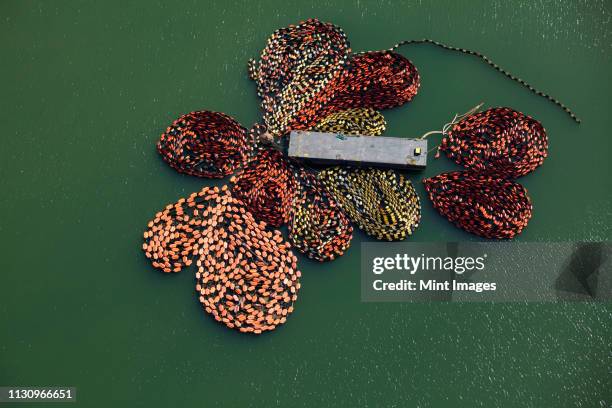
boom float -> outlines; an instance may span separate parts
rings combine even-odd
[[[226,114],[201,110],[181,116],[164,131],[156,147],[164,160],[177,171],[198,177],[221,178],[232,175],[231,188],[204,188],[158,212],[145,230],[143,249],[153,266],[165,272],[178,272],[196,262],[196,292],[206,312],[231,329],[257,334],[277,328],[292,313],[300,286],[297,259],[290,246],[318,261],[330,261],[342,255],[350,247],[353,231],[352,222],[377,239],[401,240],[412,234],[421,222],[421,204],[412,183],[397,171],[367,168],[332,167],[318,173],[283,152],[284,138],[293,131],[332,133],[339,140],[357,135],[374,146],[386,143],[367,139],[382,135],[387,124],[379,110],[400,106],[412,100],[419,90],[420,76],[414,64],[395,51],[404,45],[426,43],[477,57],[505,75],[558,105],[578,122],[578,118],[563,104],[504,70],[479,53],[426,39],[404,41],[388,50],[352,54],[346,34],[338,27],[313,18],[278,30],[271,35],[258,61],[250,60],[247,68],[261,99],[262,121],[248,129]],[[523,186],[509,179],[524,175],[541,165],[547,153],[547,137],[540,123],[508,107],[457,116],[439,132],[445,135],[438,149],[468,170],[425,179],[425,185],[434,206],[447,218],[465,230],[488,238],[509,239],[522,231],[531,216],[531,202]],[[403,167],[424,168],[427,152],[425,136],[410,143],[402,163]],[[333,157],[337,164],[368,162],[372,152],[359,152],[348,143],[345,157]],[[388,165],[398,159],[382,151],[374,163]],[[288,224],[288,242],[274,228]]]

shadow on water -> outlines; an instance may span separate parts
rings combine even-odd
[[[612,292],[612,276],[609,262],[611,258],[610,255],[611,246],[606,243],[577,243],[573,252],[554,284],[558,300],[602,300],[605,298],[609,298]]]

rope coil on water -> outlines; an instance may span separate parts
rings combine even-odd
[[[263,118],[269,132],[276,137],[281,137],[290,130],[310,130],[318,121],[332,113],[350,108],[363,108],[382,109],[400,105],[412,99],[417,92],[420,82],[417,70],[408,59],[394,52],[380,51],[351,55],[348,39],[340,28],[314,19],[309,19],[295,26],[291,26],[278,30],[271,36],[258,61],[250,60],[248,68],[250,77],[256,82],[258,94],[262,99]]]
[[[350,135],[364,135],[377,136],[382,134],[386,128],[386,122],[384,116],[379,112],[373,109],[367,108],[352,108],[332,113],[316,124],[314,129],[321,132],[340,133]]]
[[[288,222],[294,211],[298,213],[292,220],[289,239],[298,249],[314,259],[321,260],[329,260],[341,255],[348,248],[352,235],[352,229],[342,211],[320,183],[307,176],[294,164],[290,163],[281,152],[273,148],[267,147],[256,148],[249,140],[255,140],[266,129],[258,124],[245,136],[246,130],[229,117],[218,113],[201,111],[185,115],[176,122],[183,124],[178,130],[184,130],[186,122],[193,128],[202,129],[209,123],[222,125],[208,127],[214,131],[198,133],[199,137],[213,147],[197,161],[198,167],[191,165],[194,161],[188,156],[173,166],[181,171],[202,176],[222,176],[238,166],[219,166],[214,160],[220,157],[214,150],[214,146],[223,145],[226,133],[230,138],[238,129],[241,137],[232,139],[233,145],[243,158],[252,157],[245,163],[241,160],[241,170],[231,181],[234,196],[243,201],[248,209],[256,218],[276,227]],[[368,133],[382,133],[385,125],[384,116],[373,110],[360,108],[335,113],[323,119],[317,126],[320,131],[354,132],[363,134]],[[179,157],[185,152],[170,149],[178,144],[171,145],[168,138],[164,137],[164,146],[174,153],[170,157]],[[168,130],[167,134],[178,139],[179,135]],[[298,192],[305,194],[307,198],[296,198]],[[185,139],[189,141],[197,144],[198,139]],[[193,147],[185,151],[194,151]],[[324,218],[328,222],[321,222]]]
[[[350,219],[367,233],[379,239],[392,240],[402,240],[412,233],[418,226],[420,219],[420,203],[417,195],[411,183],[393,170],[384,171],[379,169],[344,169],[337,167],[324,170],[318,174],[318,178],[327,188]],[[319,123],[316,129],[327,132],[336,132],[348,134],[354,129],[354,134],[369,135],[380,135],[384,130],[385,125],[384,118],[379,112],[360,109],[353,109],[333,114]],[[360,115],[359,120],[351,115]]]
[[[526,189],[521,185],[509,180],[485,174],[468,171],[445,173],[423,180],[427,193],[435,208],[445,217],[457,226],[471,233],[490,239],[510,239],[520,233],[527,224],[532,214],[532,205]]]
[[[420,201],[411,182],[395,171],[389,170],[331,167],[319,172],[318,177],[334,197],[351,220],[368,234],[378,239],[392,241],[405,239],[419,226],[421,211]]]
[[[289,219],[298,183],[295,171],[281,152],[272,148],[265,148],[260,150],[241,172],[230,180],[233,194],[239,199],[243,201],[249,210],[258,219],[274,227],[278,227],[286,223]]]
[[[306,101],[327,101],[331,96],[334,88],[327,85],[341,74],[351,50],[346,36],[340,28],[328,23],[323,23],[316,19],[309,19],[297,25],[293,25],[274,31],[262,53],[259,61],[250,60],[248,66],[250,77],[257,83],[257,93],[262,99],[263,118],[269,132],[275,136],[282,136],[289,128],[298,129],[294,126],[298,123],[309,127],[319,114],[315,106],[305,107]]]
[[[177,171],[198,177],[221,178],[233,173],[236,169],[246,163],[249,153],[252,149],[252,143],[249,139],[246,129],[231,117],[223,113],[207,111],[197,111],[183,115],[173,122],[161,136],[157,145],[157,149],[164,160]]]
[[[353,228],[349,220],[335,200],[314,174],[302,169],[299,176],[300,180],[298,191],[288,225],[289,239],[294,247],[309,257],[319,261],[328,261],[342,255],[349,248],[353,233]]]
[[[444,125],[443,130],[428,132],[422,138],[435,133],[444,135],[436,156],[443,152],[452,160],[468,169],[464,172],[447,173],[423,180],[430,199],[437,210],[450,221],[469,232],[491,239],[507,239],[512,238],[521,232],[531,218],[531,203],[526,190],[522,185],[505,179],[513,179],[530,173],[542,164],[547,155],[548,142],[545,130],[538,121],[522,113],[509,108],[491,108],[478,113],[481,104],[462,115],[456,114],[452,121]]]
[[[277,150],[270,148],[263,148],[246,166],[241,173],[232,179],[234,194],[245,202],[250,211],[258,218],[276,227],[288,223],[289,240],[295,248],[311,258],[320,261],[332,260],[344,253],[350,245],[353,229],[348,219],[337,202],[313,173],[300,167],[299,163],[289,160]],[[316,126],[319,131],[365,134],[379,134],[384,130],[385,122],[381,114],[371,109],[359,108],[334,113],[320,121]]]
[[[334,95],[323,110],[323,116],[332,112],[349,108],[370,108],[378,110],[393,108],[409,102],[417,93],[420,86],[420,77],[418,71],[411,61],[400,54],[388,51],[371,51],[352,55],[342,75],[333,85]]]
[[[545,129],[541,123],[529,116],[509,108],[491,108],[481,112],[473,113],[464,117],[453,125],[451,129],[445,132],[442,140],[438,148],[438,152],[445,152],[448,158],[469,169],[506,178],[517,178],[533,171],[542,164],[548,153],[548,141]]]
[[[169,205],[150,222],[144,234],[143,250],[154,266],[166,272],[179,272],[183,267],[191,265],[195,257],[197,261],[196,290],[204,309],[218,321],[230,328],[258,334],[272,329],[286,321],[288,314],[292,313],[300,286],[299,279],[301,275],[297,268],[297,260],[279,231],[267,231],[264,223],[256,221],[240,201],[234,198],[224,185],[223,189],[205,187],[200,191]]]

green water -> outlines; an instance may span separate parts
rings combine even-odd
[[[577,126],[564,113],[474,59],[421,45],[401,50],[420,70],[423,82],[417,98],[407,106],[386,112],[389,136],[418,136],[479,103],[510,106],[537,117],[550,135],[550,156],[541,168],[523,179],[534,203],[534,216],[520,241],[611,240],[610,121],[612,81],[612,7],[609,1],[480,1],[400,2],[359,0],[345,3],[290,0],[279,2],[86,2],[3,1],[0,5],[0,76],[2,141],[0,155],[0,385],[61,385],[78,387],[78,407],[152,406],[543,407],[599,407],[612,405],[612,308],[610,304],[367,304],[360,302],[359,243],[370,238],[357,233],[351,250],[339,260],[321,265],[300,257],[303,280],[296,311],[281,329],[258,337],[240,335],[217,324],[202,311],[195,296],[192,270],[166,276],[152,269],[139,249],[145,224],[157,210],[209,182],[175,173],[158,156],[153,146],[162,131],[177,115],[200,108],[227,112],[246,126],[259,119],[257,96],[244,70],[247,59],[257,55],[275,29],[314,15],[342,26],[356,51],[387,48],[401,39],[428,37],[481,51],[503,66],[570,105],[584,121]],[[423,201],[423,223],[412,239],[422,241],[477,240],[452,226]],[[412,178],[424,199],[420,178],[455,168],[443,157]]]

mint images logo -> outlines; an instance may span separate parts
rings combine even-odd
[[[451,294],[456,291],[463,292],[473,292],[496,291],[497,285],[493,282],[478,282],[462,281],[465,272],[473,273],[485,270],[486,253],[481,256],[427,256],[423,253],[418,256],[412,256],[406,253],[401,254],[397,253],[393,256],[387,257],[372,257],[372,273],[378,277],[371,282],[371,288],[376,292],[399,292],[442,293]],[[427,277],[423,279],[423,275],[415,276],[418,272],[426,272]],[[392,275],[381,275],[387,271],[392,271]]]
[[[413,275],[420,271],[451,271],[460,275],[466,272],[475,271],[482,271],[485,267],[486,253],[479,257],[456,257],[426,256],[422,254],[416,257],[405,254],[397,254],[393,257],[373,257],[372,272],[378,276],[386,271],[404,271]]]
[[[549,242],[525,243],[505,242],[409,242],[389,243],[367,242],[361,244],[361,299],[366,302],[420,302],[424,301],[513,302],[608,301],[612,298],[612,244],[596,242],[581,243],[571,242]]]

